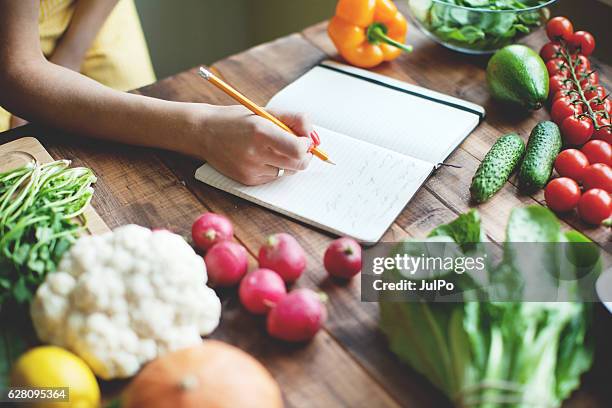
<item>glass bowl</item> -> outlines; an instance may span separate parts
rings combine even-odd
[[[408,6],[411,18],[424,33],[445,47],[458,51],[471,54],[490,54],[505,46],[516,42],[521,38],[542,26],[548,20],[550,13],[547,7],[558,0],[543,1],[539,0],[507,1],[498,1],[497,4],[522,4],[527,8],[508,10],[500,9],[474,8],[453,4],[459,0],[408,0]],[[484,0],[462,0],[461,4],[487,4],[491,2]]]

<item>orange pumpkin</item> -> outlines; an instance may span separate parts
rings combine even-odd
[[[281,408],[283,404],[282,396],[278,385],[266,369],[254,358],[240,349],[222,342],[213,340],[206,340],[200,345],[172,352],[149,363],[126,388],[121,403],[123,408],[237,408]]]

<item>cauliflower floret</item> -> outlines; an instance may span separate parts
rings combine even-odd
[[[166,352],[200,343],[202,336],[211,333],[218,325],[221,312],[221,303],[214,291],[206,285],[207,279],[206,267],[203,261],[181,237],[166,231],[153,231],[130,224],[104,235],[82,237],[64,257],[57,272],[48,275],[38,290],[31,306],[32,319],[39,339],[72,350],[87,362],[98,376],[104,379],[124,378],[134,375],[143,364]]]

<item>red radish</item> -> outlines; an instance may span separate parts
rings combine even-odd
[[[306,255],[303,249],[293,236],[286,233],[278,233],[268,237],[266,242],[260,249],[258,258],[260,267],[270,269],[278,273],[286,283],[291,283],[298,279],[306,267]]]
[[[239,291],[239,295],[242,305],[250,312],[254,314],[266,314],[281,299],[286,295],[286,288],[283,279],[275,272],[269,269],[261,268],[253,271],[247,274],[240,284]]]
[[[205,213],[196,220],[192,226],[192,236],[195,246],[202,251],[206,251],[217,243],[224,241],[231,240],[233,235],[233,227],[229,219],[223,215],[212,213]]]
[[[236,285],[243,278],[247,271],[248,267],[247,250],[239,244],[232,241],[223,241],[213,246],[207,253],[204,259],[206,264],[209,277],[214,285],[226,287]]]
[[[332,242],[327,249],[324,256],[324,264],[325,268],[330,275],[336,277],[348,279],[360,272],[361,268],[361,246],[353,239],[345,237],[344,238],[340,238]]]
[[[300,342],[307,341],[313,338],[320,329],[326,318],[326,310],[320,295],[309,289],[298,289],[291,292],[279,301],[276,305],[270,312],[267,319],[267,331],[271,336],[285,341],[294,342]]]

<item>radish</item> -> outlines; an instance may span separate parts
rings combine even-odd
[[[248,267],[247,250],[241,245],[232,241],[223,241],[213,246],[207,253],[204,259],[206,264],[209,277],[214,285],[226,287],[238,284],[247,272]]]
[[[286,288],[283,279],[275,272],[269,269],[260,268],[253,271],[246,275],[241,282],[239,289],[239,295],[242,305],[250,312],[254,314],[265,314],[282,298],[286,295]]]
[[[278,273],[286,283],[291,283],[298,279],[306,267],[306,255],[303,249],[293,236],[286,233],[278,233],[268,237],[266,242],[260,249],[258,258],[260,267],[270,269]]]
[[[198,218],[192,225],[192,236],[195,246],[202,251],[206,251],[217,243],[224,241],[231,240],[233,235],[233,227],[229,219],[225,216],[213,213],[205,213]]]
[[[326,318],[326,310],[320,295],[309,289],[298,289],[291,292],[281,299],[270,312],[267,319],[267,330],[270,335],[281,340],[292,342],[300,342],[307,341],[313,338],[320,329]]]
[[[350,238],[344,237],[333,241],[326,250],[324,257],[324,267],[331,276],[348,279],[356,275],[361,269],[362,256],[361,255],[361,247],[356,241]]]

